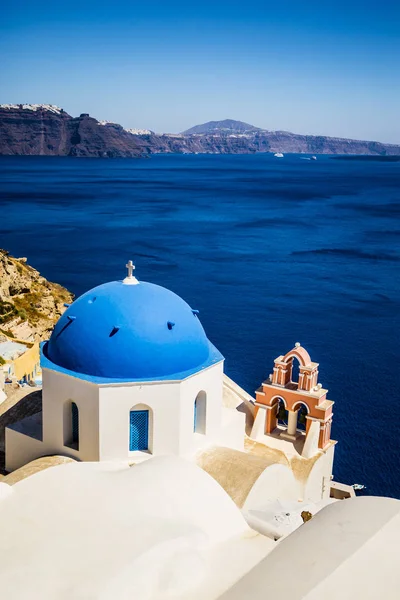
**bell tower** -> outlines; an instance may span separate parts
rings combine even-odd
[[[258,438],[264,435],[278,437],[291,441],[295,441],[303,435],[306,439],[314,422],[313,430],[319,427],[318,442],[318,448],[325,449],[330,443],[333,401],[327,399],[328,390],[323,388],[318,381],[318,363],[312,362],[309,353],[297,342],[294,348],[287,353],[276,358],[274,362],[273,372],[269,376],[256,391],[256,402],[255,419],[251,437]],[[297,360],[299,364],[299,370],[298,381],[293,381],[294,375],[293,363]],[[305,433],[301,431],[300,417],[305,424]]]

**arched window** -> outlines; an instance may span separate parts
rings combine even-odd
[[[308,410],[306,406],[302,404],[298,412],[297,429],[301,431],[305,431],[307,422],[306,417],[308,413]]]
[[[296,403],[292,409],[297,410],[297,430],[302,431],[306,431],[307,421],[306,417],[309,413],[309,409],[305,403],[301,402],[302,403]]]
[[[64,408],[64,445],[73,449],[79,450],[79,410],[77,404],[74,402],[67,402]]]
[[[71,407],[72,430],[72,442],[78,446],[79,446],[79,411],[77,406],[75,402],[72,402]]]
[[[291,360],[291,382],[293,383],[297,383],[299,382],[300,370],[300,364],[299,360],[295,357],[294,356]]]
[[[278,425],[285,426],[283,427],[287,428],[288,422],[288,412],[286,408],[285,402],[283,401],[280,397],[277,406],[277,410],[276,417]]]
[[[139,404],[130,411],[129,449],[131,451],[148,451],[149,449],[150,440],[151,414],[149,409]]]
[[[205,434],[206,432],[206,425],[207,399],[206,392],[202,391],[197,394],[194,404],[194,433]]]

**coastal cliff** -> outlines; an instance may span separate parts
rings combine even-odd
[[[324,136],[303,135],[285,131],[268,131],[240,121],[228,119],[221,121],[213,121],[190,128],[179,135],[161,136],[167,139],[175,148],[180,147],[182,152],[247,154],[251,153],[268,152],[323,154],[391,155],[400,155],[400,145],[383,144],[379,142],[348,139]]]
[[[324,136],[302,135],[285,131],[267,131],[242,122],[233,120],[215,121],[196,126],[179,134],[156,134],[148,130],[125,129],[119,124],[96,120],[85,113],[75,119],[62,109],[52,105],[0,105],[0,155],[37,155],[91,157],[140,157],[160,153],[250,154],[263,152],[302,153],[317,154],[400,155],[400,145],[384,144],[379,142],[347,139]]]
[[[51,105],[1,105],[0,110],[0,155],[39,155],[62,156],[99,157],[139,157],[143,154],[136,137],[126,131],[120,126],[104,126],[87,114],[83,114],[79,117],[73,118],[62,109]]]
[[[65,310],[64,303],[72,303],[73,295],[60,285],[48,281],[35,269],[27,264],[26,258],[14,258],[6,251],[0,249],[0,335],[5,334],[9,337],[14,337],[22,340],[31,341],[48,339],[56,321]]]

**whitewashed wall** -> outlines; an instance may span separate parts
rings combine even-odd
[[[209,444],[217,442],[221,432],[222,406],[223,382],[223,362],[208,368],[185,380],[181,384],[179,425],[180,429],[179,444],[179,454],[182,456],[189,454]],[[194,405],[196,398],[200,392],[205,392],[206,396],[206,408],[205,433],[194,433]]]
[[[6,428],[5,433],[6,461],[5,467],[7,472],[11,472],[40,457],[45,454],[45,446],[41,441],[26,435],[18,431],[12,429]]]
[[[114,385],[100,388],[99,420],[100,424],[100,460],[127,459],[140,457],[141,452],[129,452],[130,423],[130,411],[134,408],[138,410],[147,409],[151,411],[149,426],[149,453],[154,455],[167,454],[177,454],[179,449],[179,420],[180,398],[179,383],[174,382],[170,383],[153,383]]]
[[[315,463],[304,485],[303,497],[305,501],[310,500],[316,502],[322,499],[328,499],[330,496],[330,487],[332,476],[334,453],[335,446],[331,445],[328,449],[324,451]]]
[[[243,446],[244,416],[236,412],[224,427],[222,423],[223,367],[222,361],[180,382],[147,382],[141,383],[98,385],[47,369],[43,369],[43,442],[30,443],[28,436],[18,436],[19,450],[11,439],[13,434],[9,434],[10,441],[7,450],[9,464],[21,466],[21,461],[25,455],[31,459],[48,454],[62,454],[84,461],[128,460],[139,461],[151,456],[164,455],[190,456],[199,449],[211,444]],[[133,452],[129,450],[130,426],[130,413],[133,408],[137,410],[149,410],[149,452]],[[194,403],[200,393],[206,398],[205,426],[198,432],[194,431]],[[71,402],[77,405],[79,412],[79,448],[75,449],[69,445],[71,429]]]
[[[222,392],[222,363],[198,373],[181,382],[150,382],[102,386],[99,391],[100,460],[127,459],[133,460],[143,458],[143,452],[129,452],[130,412],[133,408],[150,411],[149,433],[149,455],[184,455],[216,439],[220,430],[221,422]],[[201,390],[207,394],[206,432],[204,435],[194,433],[194,401]]]
[[[59,453],[77,458],[83,461],[99,461],[99,388],[95,384],[51,370],[43,369],[43,441],[50,453]],[[71,402],[75,402],[79,410],[79,450],[75,450],[65,445],[65,428],[70,421],[71,416],[70,411]]]

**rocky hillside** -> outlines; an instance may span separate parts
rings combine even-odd
[[[72,117],[62,109],[51,105],[0,105],[0,154],[7,155],[43,155],[93,157],[138,157],[142,156],[141,144],[137,137],[126,131],[120,125],[110,124],[102,124],[87,114],[82,114],[77,118]]]
[[[246,154],[266,152],[325,154],[400,155],[400,145],[383,144],[378,142],[355,140],[322,136],[307,136],[284,131],[267,131],[239,121],[230,120],[214,121],[196,126],[180,134],[156,134],[148,130],[124,129],[121,125],[104,121],[98,121],[86,114],[74,119],[62,109],[51,105],[0,105],[0,155],[46,155],[92,157],[141,157],[156,153],[169,153]]]
[[[65,310],[64,303],[70,303],[73,299],[72,295],[64,288],[57,284],[49,282],[36,270],[27,264],[26,258],[14,258],[6,251],[0,249],[0,334],[5,333],[9,336],[29,341],[48,339],[50,333],[56,321]]]

